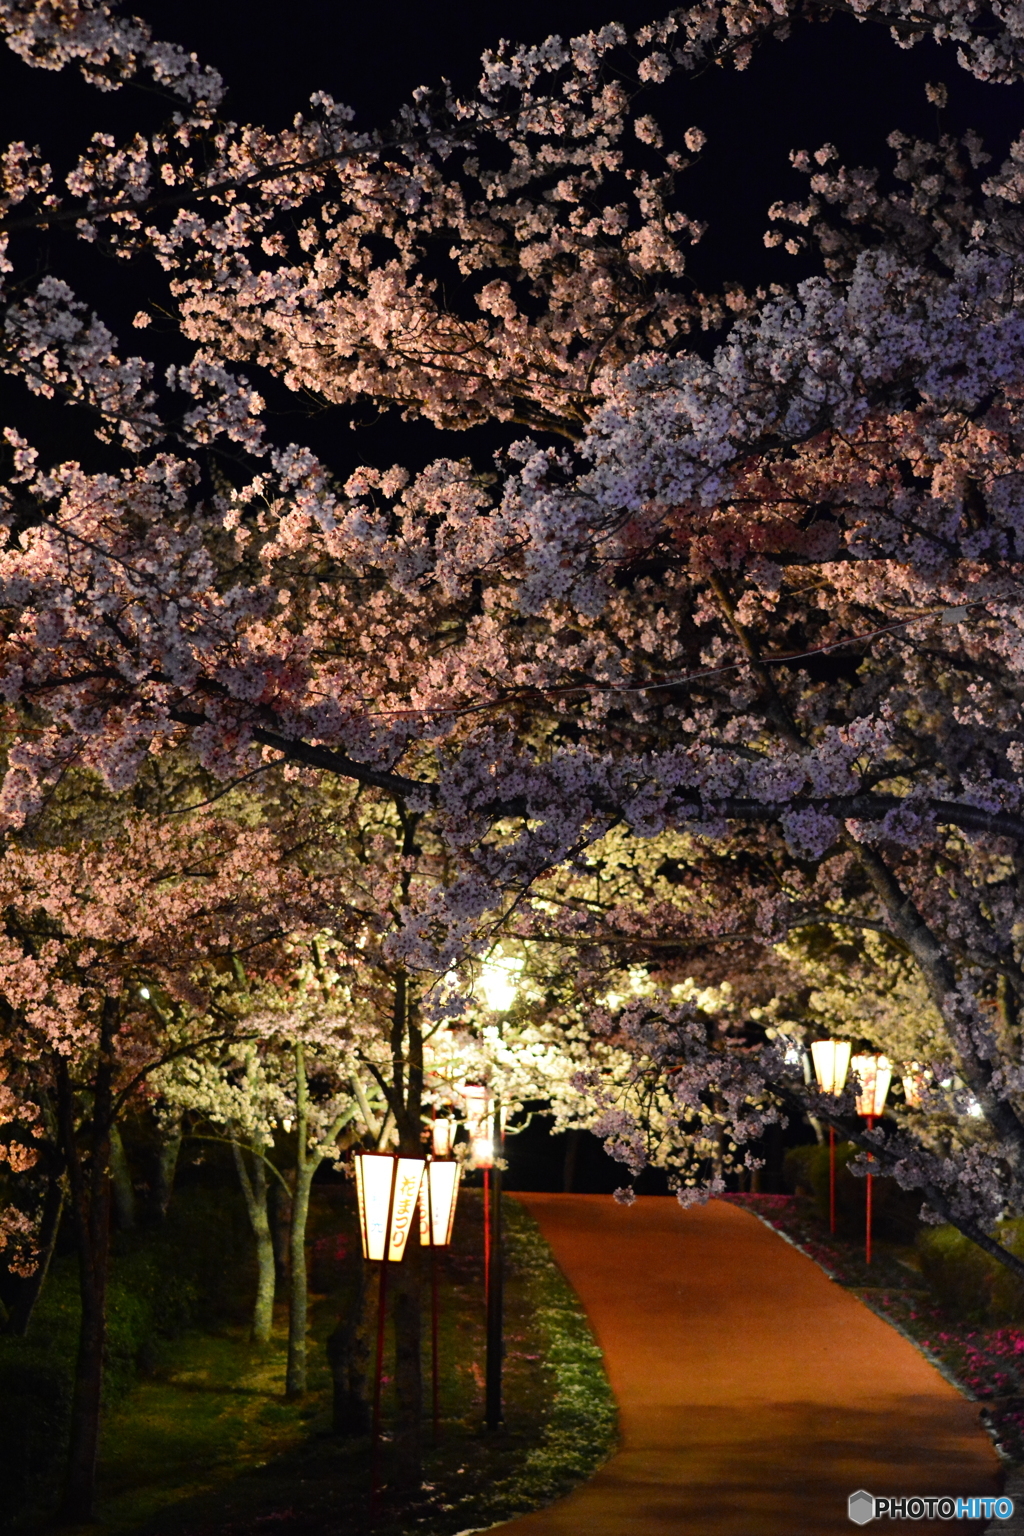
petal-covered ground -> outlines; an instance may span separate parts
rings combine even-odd
[[[876,1495],[994,1495],[1000,1491],[1000,1464],[974,1405],[962,1397],[907,1341],[747,1212],[723,1202],[684,1212],[672,1198],[642,1197],[631,1207],[617,1206],[608,1196],[518,1195],[534,1215],[592,1320],[620,1409],[621,1448],[590,1482],[549,1508],[496,1528],[495,1536],[769,1536],[822,1536],[851,1531],[846,1498],[861,1487]],[[950,1530],[948,1521],[913,1521],[921,1534]],[[955,1521],[957,1531],[981,1531],[985,1522]]]

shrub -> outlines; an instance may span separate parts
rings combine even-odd
[[[893,1179],[876,1176],[873,1185],[873,1231],[878,1238],[894,1242],[914,1242],[919,1225],[920,1195],[902,1190]],[[864,1232],[866,1213],[866,1180],[849,1172],[848,1165],[861,1150],[851,1143],[839,1143],[836,1147],[836,1208],[838,1233],[849,1239],[861,1238]],[[827,1221],[829,1214],[829,1150],[827,1144],[812,1144],[791,1149],[786,1155],[784,1173],[788,1186],[795,1191],[808,1190],[813,1196],[819,1215]]]
[[[921,1271],[925,1281],[943,1306],[965,1321],[998,1325],[1024,1321],[1024,1284],[1005,1267],[950,1225],[924,1229],[916,1239]],[[1019,1257],[1024,1258],[1024,1220],[1001,1223],[995,1234],[1003,1244]]]

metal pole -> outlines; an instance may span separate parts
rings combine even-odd
[[[490,1170],[486,1167],[483,1171],[484,1238],[484,1266],[485,1306],[489,1311],[491,1248],[491,1187]]]
[[[836,1178],[835,1155],[835,1132],[834,1127],[830,1125],[829,1130],[830,1178],[830,1230],[833,1235],[836,1231]]]
[[[496,1431],[502,1424],[503,1304],[503,1285],[501,1207],[502,1175],[499,1160],[501,1148],[501,1125],[500,1106],[496,1100],[494,1109],[493,1144],[497,1153],[491,1186],[491,1214],[489,1226],[490,1246],[489,1282],[487,1298],[486,1399],[486,1424],[488,1429]]]
[[[872,1193],[873,1177],[870,1171],[867,1175],[866,1200],[866,1263],[870,1264],[872,1260]],[[873,1127],[874,1115],[868,1115],[866,1119],[868,1131]]]
[[[381,1262],[378,1297],[378,1320],[371,1451],[371,1481],[368,1522],[371,1528],[375,1520],[378,1488],[378,1465],[380,1430],[382,1374],[386,1322],[387,1273],[398,1163],[397,1158],[393,1158],[387,1222],[385,1233],[384,1255]]]
[[[432,1192],[430,1176],[430,1167],[429,1162],[426,1169],[427,1193],[428,1238],[430,1253],[432,1313],[431,1318],[433,1439],[436,1445],[439,1433],[439,1377],[438,1354],[438,1291],[435,1238],[432,1207]]]

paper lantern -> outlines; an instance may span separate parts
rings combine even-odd
[[[832,1095],[837,1095],[841,1093],[845,1084],[850,1062],[851,1044],[846,1041],[829,1039],[812,1042],[810,1049],[816,1079],[822,1092]]]
[[[916,1109],[922,1106],[924,1093],[927,1081],[924,1073],[916,1063],[910,1063],[910,1070],[902,1075],[901,1079],[904,1092],[905,1102],[908,1108]]]
[[[457,1126],[455,1120],[449,1117],[437,1117],[431,1124],[431,1135],[434,1157],[443,1158],[450,1156],[454,1143]]]
[[[873,1119],[883,1114],[892,1075],[891,1064],[885,1056],[865,1055],[854,1056],[850,1063],[850,1069],[860,1080],[860,1088],[855,1101],[858,1115]]]
[[[420,1239],[422,1245],[430,1247],[449,1246],[451,1239],[461,1171],[461,1165],[456,1160],[433,1160],[427,1164],[419,1195]]]
[[[364,1259],[401,1261],[415,1214],[426,1159],[382,1153],[356,1153],[355,1160],[359,1215]]]

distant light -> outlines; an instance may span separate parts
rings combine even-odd
[[[883,1113],[892,1075],[891,1065],[885,1056],[864,1054],[853,1057],[850,1064],[851,1070],[860,1080],[860,1088],[856,1100],[857,1114],[869,1118],[879,1118]]]
[[[151,995],[150,990],[144,986],[140,988],[139,994],[144,1000],[149,1000]]]
[[[983,1116],[984,1112],[980,1103],[975,1099],[971,1099],[968,1104],[966,1112],[971,1117],[979,1118]]]
[[[803,1053],[796,1045],[790,1045],[785,1052],[784,1057],[784,1061],[789,1065],[799,1065],[803,1057]]]
[[[517,995],[516,976],[522,968],[522,962],[504,959],[489,960],[482,966],[479,978],[479,983],[487,1006],[495,1012],[506,1012],[512,1007]]]
[[[432,1144],[434,1155],[440,1158],[448,1157],[451,1153],[454,1142],[456,1127],[456,1123],[451,1117],[438,1117],[431,1123]]]
[[[474,1166],[480,1169],[491,1169],[494,1164],[494,1143],[492,1137],[480,1135],[472,1138],[470,1143],[471,1159]]]
[[[292,1125],[291,1118],[287,1118],[282,1121],[282,1127],[285,1133],[290,1133]]]
[[[909,1064],[909,1070],[902,1075],[902,1082],[906,1104],[908,1108],[917,1109],[922,1107],[924,1094],[927,1087],[927,1078],[919,1063],[913,1062]]]

